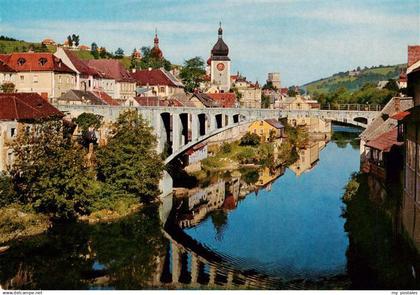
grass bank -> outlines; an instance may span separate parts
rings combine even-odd
[[[30,236],[38,235],[46,231],[51,225],[51,223],[47,215],[42,214],[34,212],[30,207],[26,207],[14,204],[1,208],[0,209],[0,245],[4,244],[12,240],[15,240]]]

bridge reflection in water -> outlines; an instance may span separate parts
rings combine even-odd
[[[227,212],[236,208],[242,199],[253,192],[257,193],[261,189],[270,190],[273,182],[285,173],[285,167],[281,166],[275,169],[260,168],[254,183],[248,183],[239,175],[230,176],[227,180],[217,176],[217,180],[203,188],[195,188],[183,191],[182,196],[168,196],[163,202],[163,209],[164,235],[169,241],[165,257],[161,257],[158,269],[159,277],[156,286],[170,289],[174,288],[211,289],[303,289],[306,282],[302,280],[286,281],[281,278],[268,275],[256,268],[246,268],[239,258],[230,257],[219,253],[195,240],[186,233],[183,229],[195,226],[216,212]],[[311,170],[319,160],[319,151],[325,147],[326,141],[317,141],[311,143],[304,149],[299,150],[297,162],[292,165],[292,171],[298,176],[303,172]]]

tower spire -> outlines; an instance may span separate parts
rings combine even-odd
[[[155,34],[154,43],[155,47],[158,47],[159,45],[159,39],[157,33],[157,28],[155,28]]]
[[[218,34],[219,38],[222,38],[223,31],[221,22],[220,20],[219,25]]]

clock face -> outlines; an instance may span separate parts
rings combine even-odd
[[[225,67],[223,63],[219,63],[217,64],[217,68],[219,71],[223,71]]]

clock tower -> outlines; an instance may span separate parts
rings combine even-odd
[[[220,23],[218,31],[218,40],[211,51],[210,64],[210,70],[211,84],[217,88],[221,92],[228,92],[230,89],[230,60],[228,56],[229,51],[228,47],[222,38],[223,30]]]

